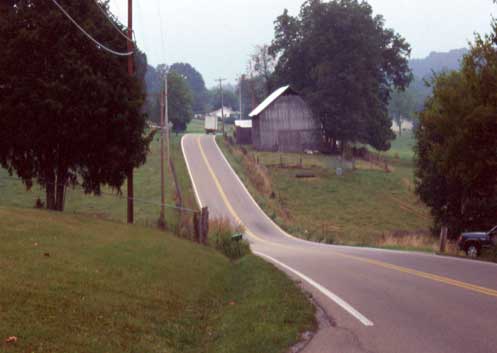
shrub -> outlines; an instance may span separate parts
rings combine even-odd
[[[237,241],[232,240],[232,236],[237,233],[244,233],[244,229],[240,226],[234,227],[228,219],[215,219],[209,222],[209,238],[213,246],[219,251],[232,260],[236,260],[250,253],[250,246],[245,240]]]

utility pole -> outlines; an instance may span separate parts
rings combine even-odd
[[[134,223],[134,200],[133,177],[133,167],[130,167],[127,173],[127,221],[130,225]],[[128,33],[127,46],[128,52],[133,51],[133,43],[131,39],[133,35],[133,29],[132,31],[133,22],[133,4],[132,0],[128,0]],[[134,74],[133,55],[128,55],[128,73],[131,77]]]
[[[222,129],[223,137],[225,133],[224,116],[224,94],[223,89],[222,82],[226,80],[227,79],[220,78],[215,81],[218,81],[220,85],[221,101],[221,105],[222,123]]]
[[[170,130],[168,110],[168,96],[169,92],[168,83],[168,72],[166,72],[165,77],[165,110],[164,114],[165,118],[166,138],[167,158],[167,163],[168,169],[170,166]]]
[[[161,160],[161,207],[160,220],[159,222],[161,227],[163,226],[165,227],[165,181],[164,158],[164,139],[165,119],[164,114],[165,96],[164,91],[160,93],[160,134],[161,146],[160,150]]]
[[[243,85],[244,75],[242,74],[240,78],[239,89],[239,98],[240,116],[240,120],[244,119],[243,118],[243,114],[242,97],[242,89]]]

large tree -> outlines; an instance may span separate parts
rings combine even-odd
[[[173,125],[174,132],[185,131],[189,122],[193,119],[193,96],[191,91],[185,78],[184,78],[172,70],[168,75],[168,102],[169,120]]]
[[[497,209],[497,53],[494,49],[497,44],[497,21],[494,25],[494,33],[483,38],[478,35],[469,55],[464,58],[462,71],[438,74],[433,81],[433,96],[428,99],[424,109],[420,115],[420,123],[416,133],[417,140],[416,147],[416,191],[421,198],[430,208],[437,226],[448,227],[451,236],[457,236],[462,229],[485,229],[495,225]]]
[[[259,45],[255,47],[253,54],[250,56],[249,67],[249,76],[253,82],[251,82],[251,89],[257,91],[253,93],[264,98],[271,94],[274,89],[274,79],[273,75],[276,65],[276,61],[273,55],[271,55],[268,45]]]
[[[201,74],[191,65],[187,63],[176,63],[170,66],[170,71],[176,73],[185,79],[192,93],[193,105],[192,109],[195,114],[201,114],[206,112],[208,101],[208,95],[204,80]]]
[[[209,107],[210,111],[220,109],[222,104],[220,103],[223,101],[225,107],[229,107],[235,110],[239,110],[239,98],[237,90],[233,86],[226,85],[223,89],[223,95],[221,98],[221,92],[220,87],[213,87],[208,91],[209,99]]]
[[[327,140],[334,146],[336,141],[342,141],[342,146],[349,142],[358,142],[367,143],[380,150],[387,150],[394,135],[391,129],[392,122],[388,116],[387,108],[391,93],[395,87],[401,89],[407,86],[412,79],[407,60],[410,54],[410,47],[403,38],[392,30],[384,28],[384,20],[382,16],[373,16],[373,10],[367,2],[354,0],[340,0],[327,2],[319,0],[308,0],[303,4],[299,16],[291,17],[286,10],[275,22],[275,38],[270,49],[271,53],[279,58],[276,68],[276,80],[281,84],[291,84],[304,95],[314,112],[315,116],[321,120]]]
[[[148,139],[143,136],[145,120],[140,111],[143,100],[142,69],[133,78],[127,74],[127,57],[120,57],[110,54],[86,38],[61,12],[51,1],[38,0],[14,0],[15,7],[1,24],[2,52],[0,56],[0,164],[20,177],[29,188],[35,180],[46,188],[47,208],[63,210],[65,186],[81,184],[86,192],[99,194],[102,184],[119,189],[126,178],[127,171],[144,163],[148,146]],[[99,41],[117,51],[126,52],[126,41],[113,27],[102,13],[95,2],[60,0],[61,5],[90,33]],[[121,23],[114,23],[124,30]],[[147,61],[142,57],[141,62]]]

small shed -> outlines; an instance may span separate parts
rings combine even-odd
[[[248,145],[252,144],[252,120],[235,120],[235,125],[236,143],[239,145]]]
[[[321,125],[313,117],[311,110],[299,94],[289,86],[285,86],[278,89],[267,98],[256,108],[249,115],[252,120],[252,140],[254,147],[258,150],[266,151],[295,152],[302,152],[306,150],[319,150],[321,143]]]

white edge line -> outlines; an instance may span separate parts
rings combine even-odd
[[[368,319],[349,304],[338,296],[327,289],[318,283],[296,270],[273,258],[269,256],[259,252],[254,252],[254,254],[266,259],[275,264],[280,266],[290,272],[296,275],[304,280],[342,308],[354,317],[364,325],[370,327],[374,326],[373,322]]]
[[[193,136],[191,135],[184,135],[181,140],[181,147],[182,151],[190,178],[193,187],[196,200],[201,209],[203,206],[199,196],[198,192],[193,176],[187,155],[185,152],[184,143],[185,138],[188,136]]]

